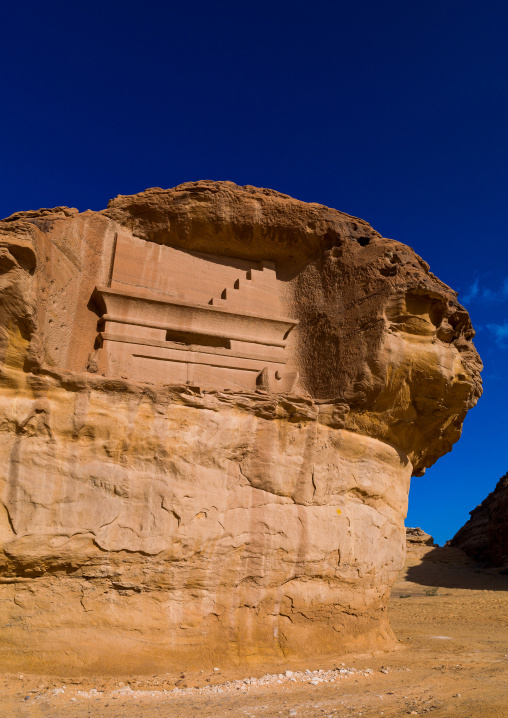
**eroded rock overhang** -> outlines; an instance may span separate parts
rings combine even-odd
[[[206,181],[114,199],[103,213],[60,208],[19,213],[0,223],[0,382],[2,583],[5,639],[1,662],[14,670],[69,666],[76,671],[106,664],[116,670],[208,662],[274,660],[394,645],[386,614],[387,596],[404,555],[404,519],[411,473],[421,474],[459,439],[463,418],[481,394],[479,360],[467,311],[408,246],[383,238],[365,222],[318,204],[307,204],[270,190]]]

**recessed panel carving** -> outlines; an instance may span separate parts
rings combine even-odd
[[[298,321],[281,316],[275,263],[263,261],[255,262],[179,250],[120,234],[115,247],[109,286],[97,285],[93,298],[101,313],[97,365],[100,372],[107,375],[117,375],[137,381],[171,384],[185,383],[221,389],[244,390],[262,389],[277,393],[290,392],[297,378],[296,372],[286,372],[287,353],[286,348],[287,337]]]

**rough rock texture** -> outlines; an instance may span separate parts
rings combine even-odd
[[[412,545],[423,546],[436,546],[436,545],[432,536],[428,534],[420,528],[406,527],[406,537],[407,549]]]
[[[471,341],[474,335],[466,310],[408,246],[383,238],[365,222],[319,204],[307,204],[273,191],[225,182],[204,181],[115,198],[102,213],[60,208],[18,213],[0,223],[0,425],[1,535],[0,618],[3,626],[0,663],[3,669],[88,671],[142,670],[297,658],[392,646],[394,639],[385,614],[389,591],[404,558],[406,510],[410,476],[420,475],[458,440],[465,414],[481,394],[480,361]],[[95,287],[112,285],[116,247],[122,238],[134,245],[156,244],[227,267],[239,262],[269,262],[275,265],[280,311],[297,325],[280,345],[288,372],[298,378],[289,393],[271,391],[269,382],[249,391],[210,385],[174,384],[147,370],[145,382],[99,370],[104,334],[98,333]],[[231,350],[194,333],[192,340],[131,339],[157,345],[157,351],[209,351],[216,357]],[[176,306],[170,288],[156,306]]]
[[[425,556],[428,552],[437,547],[432,536],[428,534],[420,528],[406,527],[406,560],[419,559]]]
[[[484,500],[480,505],[470,512],[470,518],[448,544],[459,548],[473,558],[494,566],[508,566],[508,473],[500,478],[494,490]]]

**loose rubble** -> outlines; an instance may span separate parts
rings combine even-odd
[[[373,674],[373,669],[362,670],[341,667],[330,670],[321,669],[312,671],[295,671],[287,670],[283,673],[275,674],[265,674],[259,678],[251,677],[203,687],[199,688],[195,687],[181,688],[176,687],[169,691],[163,690],[163,694],[178,696],[211,694],[224,692],[231,693],[238,691],[248,691],[260,687],[267,687],[292,683],[306,683],[312,685],[318,685],[322,683],[332,683],[354,675],[368,676]],[[138,696],[154,696],[159,695],[161,691],[134,691],[127,686],[113,692],[112,695],[123,696],[136,694]]]
[[[50,696],[64,696],[73,702],[77,699],[93,699],[105,696],[115,699],[128,697],[130,698],[177,697],[240,692],[247,693],[258,688],[275,687],[289,687],[298,683],[316,686],[326,683],[335,683],[354,676],[370,676],[374,674],[374,670],[369,668],[361,670],[341,665],[331,670],[324,669],[299,671],[286,670],[282,673],[266,674],[258,678],[254,677],[248,677],[217,684],[198,687],[194,686],[180,688],[176,686],[171,689],[134,689],[129,685],[122,684],[116,689],[111,691],[99,690],[95,687],[88,690],[78,690],[71,696],[70,692],[64,685],[32,697],[36,700],[44,699]],[[221,669],[214,668],[212,675],[217,676]],[[383,668],[380,673],[388,673],[387,669]]]

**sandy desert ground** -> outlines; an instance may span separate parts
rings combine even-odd
[[[192,716],[215,718],[393,718],[397,716],[430,714],[435,718],[507,718],[508,711],[508,575],[483,569],[473,563],[458,549],[425,547],[412,550],[393,590],[389,609],[392,625],[400,641],[400,648],[394,652],[357,656],[339,656],[331,665],[314,665],[311,658],[302,666],[271,665],[251,673],[220,670],[180,675],[67,678],[27,675],[4,675],[0,676],[1,716],[21,718],[188,718]]]

